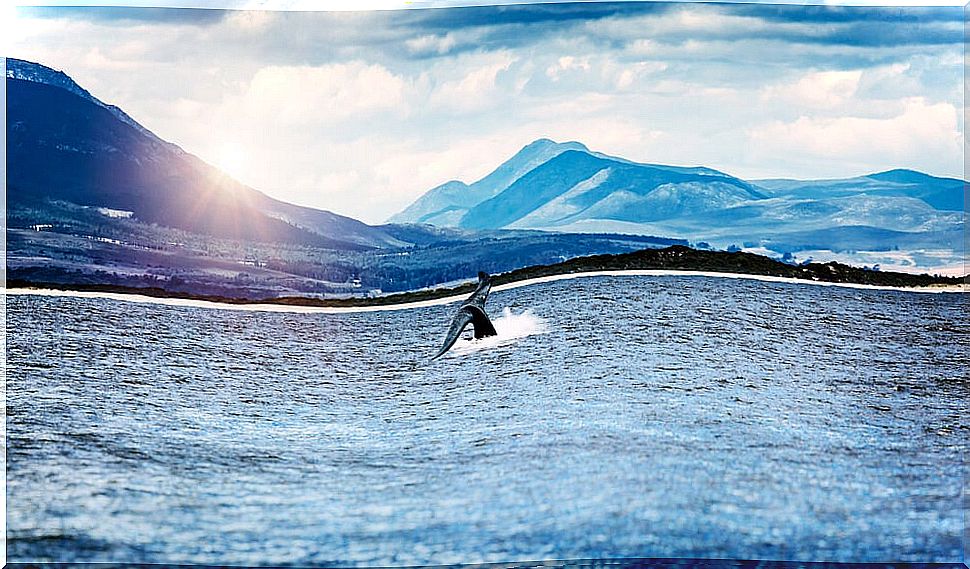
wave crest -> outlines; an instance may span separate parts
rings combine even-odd
[[[545,319],[535,315],[530,308],[515,314],[509,307],[505,307],[501,317],[491,320],[498,335],[479,339],[462,337],[458,340],[449,353],[458,355],[470,353],[506,345],[525,337],[544,333],[548,331]]]

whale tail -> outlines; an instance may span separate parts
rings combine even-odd
[[[469,298],[463,303],[454,317],[443,344],[439,351],[431,360],[436,359],[449,350],[457,341],[463,331],[470,322],[474,328],[474,337],[478,339],[497,335],[495,328],[485,312],[484,307],[491,285],[490,276],[486,273],[478,272],[479,285]]]
[[[474,337],[477,339],[497,335],[497,331],[485,312],[479,307],[472,305],[465,305],[460,309],[453,319],[443,344],[435,356],[431,358],[433,360],[438,358],[448,351],[457,341],[468,324],[472,324],[474,329]]]
[[[475,339],[498,335],[497,332],[484,310],[476,306],[465,306],[464,311],[471,312]]]

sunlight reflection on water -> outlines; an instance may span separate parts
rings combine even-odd
[[[381,565],[639,556],[868,561],[954,561],[962,558],[961,457],[968,443],[968,327],[963,294],[924,295],[711,278],[604,277],[555,282],[493,293],[489,304],[500,336],[482,341],[463,340],[445,357],[430,363],[455,307],[435,306],[392,312],[325,314],[237,312],[64,297],[14,296],[8,297],[8,559],[21,560],[336,565]]]

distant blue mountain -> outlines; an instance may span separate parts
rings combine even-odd
[[[720,173],[632,163],[583,151],[569,150],[542,164],[518,179],[498,195],[471,208],[459,222],[461,227],[472,229],[503,227],[555,228],[582,219],[598,218],[637,222],[648,222],[693,212],[706,211],[764,197],[751,184]]]
[[[620,220],[642,221],[673,215],[693,209],[702,210],[736,204],[741,201],[766,197],[752,184],[712,169],[703,167],[682,167],[654,164],[641,164],[591,151],[579,142],[557,143],[547,139],[539,139],[528,145],[486,177],[470,185],[457,181],[450,181],[429,191],[404,210],[389,219],[393,222],[427,223],[471,229],[495,229],[505,227],[547,229],[596,216]]]
[[[457,181],[449,181],[429,191],[403,211],[391,217],[388,221],[392,223],[425,223],[443,226],[457,226],[459,221],[470,208],[501,193],[520,177],[562,153],[569,150],[589,151],[581,143],[571,142],[559,144],[547,139],[539,139],[526,146],[486,177],[470,185]]]
[[[948,211],[963,211],[966,198],[966,190],[965,183],[958,179],[937,177],[911,170],[896,169],[854,178],[827,180],[804,181],[800,180],[763,180],[756,183],[767,189],[774,196],[783,196],[806,199],[824,199],[854,195],[863,195],[873,197],[909,197],[919,199],[934,209]]]
[[[746,181],[709,168],[643,164],[594,152],[577,142],[559,144],[543,138],[527,146],[489,176],[470,186],[454,180],[430,191],[392,219],[476,230],[523,229],[568,232],[609,232],[663,236],[709,242],[716,245],[741,244],[788,252],[820,247],[834,251],[916,249],[938,249],[935,254],[952,259],[962,254],[966,184],[958,179],[937,177],[911,170],[895,169],[854,178],[830,180],[770,180]]]

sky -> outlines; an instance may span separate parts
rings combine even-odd
[[[356,11],[233,10],[120,7],[22,7],[4,12],[4,54],[61,69],[102,101],[116,105],[152,131],[273,197],[379,224],[433,187],[453,179],[474,183],[537,137],[580,141],[593,150],[641,162],[710,167],[747,179],[849,177],[903,166],[942,176],[963,177],[963,8],[621,2],[540,4]],[[214,0],[203,0],[194,6],[220,5]],[[263,1],[231,5],[264,6]]]

